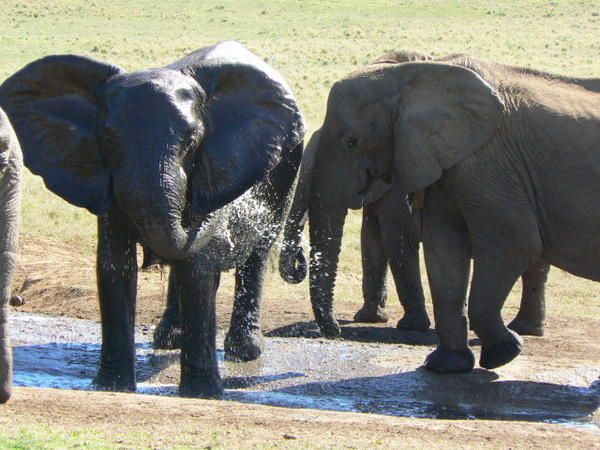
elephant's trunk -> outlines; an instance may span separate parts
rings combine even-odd
[[[333,313],[333,300],[335,283],[344,224],[348,209],[338,204],[339,200],[334,197],[339,193],[334,189],[327,189],[330,185],[326,172],[316,173],[313,179],[314,191],[310,196],[309,217],[310,245],[311,249],[310,260],[310,297],[315,318],[323,335],[327,337],[337,337],[340,333],[340,329]]]
[[[302,233],[308,217],[308,201],[310,189],[310,185],[314,164],[316,150],[318,146],[318,139],[320,131],[318,130],[313,134],[306,147],[303,157],[293,202],[285,225],[283,242],[280,254],[279,267],[280,275],[286,282],[294,284],[299,283],[305,279],[307,271],[307,264],[303,249],[301,245]]]
[[[8,325],[8,303],[11,293],[11,283],[16,265],[17,256],[20,203],[20,193],[22,162],[21,151],[13,132],[6,127],[8,120],[0,109],[0,158],[4,163],[3,169],[0,173],[0,404],[5,402],[11,397],[12,381],[12,353]]]
[[[11,397],[12,379],[12,353],[10,340],[8,332],[8,324],[7,322],[8,308],[6,304],[2,304],[0,307],[0,404],[4,403]]]
[[[147,246],[157,255],[169,261],[187,259],[197,255],[211,238],[202,227],[189,226],[184,228],[183,219],[184,213],[189,202],[187,175],[178,161],[162,161],[157,172],[156,168],[151,167],[128,177],[127,181],[119,183],[119,178],[116,179],[115,189],[120,206],[130,218],[140,234],[142,243]],[[140,185],[132,185],[128,180],[136,180]]]

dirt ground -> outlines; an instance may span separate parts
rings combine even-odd
[[[167,397],[153,397],[131,394],[66,391],[18,388],[10,403],[2,407],[4,413],[0,417],[0,427],[13,427],[33,424],[49,427],[53,432],[83,430],[92,428],[117,447],[132,448],[143,446],[151,448],[180,447],[214,448],[419,448],[512,448],[535,449],[563,448],[600,448],[598,434],[583,433],[579,430],[539,423],[484,421],[456,421],[402,418],[358,413],[342,413],[304,409],[291,409],[243,404],[236,405],[229,402],[204,401]]]
[[[117,447],[149,447],[154,448],[199,446],[206,448],[269,447],[274,446],[286,448],[326,447],[369,448],[375,447],[432,448],[576,448],[600,448],[600,432],[597,426],[586,430],[556,425],[510,421],[413,419],[356,413],[341,413],[303,409],[290,409],[256,405],[124,394],[16,388],[14,398],[7,405],[0,407],[0,428],[19,426],[46,426],[58,433],[76,433],[80,430],[95,430],[103,439]],[[23,237],[19,271],[14,287],[26,300],[17,310],[98,320],[93,255],[81,255],[60,244]],[[542,338],[527,338],[523,355],[532,355],[544,365],[556,358],[570,361],[581,360],[599,364],[600,346],[598,340],[599,320],[560,316],[548,318],[546,336]],[[316,335],[306,289],[266,288],[263,312],[263,328],[266,335],[276,336]],[[137,314],[138,324],[150,326],[156,323],[164,305],[168,273],[157,270],[140,273]],[[343,326],[342,340],[410,343],[410,334],[397,333],[392,323],[373,327],[349,323],[358,305],[339,301],[335,308]],[[230,273],[223,278],[218,298],[217,316],[221,327],[226,328],[229,320],[233,288],[232,277]],[[400,316],[400,308],[393,303],[388,309],[394,320]],[[598,426],[600,418],[597,410],[592,421]],[[281,286],[273,277],[268,282]]]

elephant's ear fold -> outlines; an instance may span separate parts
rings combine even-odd
[[[424,62],[402,64],[395,70],[410,73],[409,82],[405,84],[398,99],[395,128],[394,157],[398,183],[404,192],[415,192],[423,189],[439,179],[443,170],[447,170],[483,147],[495,134],[499,126],[503,111],[503,103],[491,86],[473,71],[465,68],[451,65]]]
[[[204,106],[205,134],[195,162],[192,181],[192,212],[196,215],[206,214],[232,201],[260,180],[265,178],[274,167],[301,143],[304,135],[304,122],[297,103],[288,86],[281,76],[263,61],[236,42],[223,42],[212,47],[199,50],[168,67],[179,69],[195,78],[206,92],[206,102]]]
[[[0,105],[8,114],[22,147],[25,165],[34,173],[42,177],[48,189],[74,205],[86,208],[93,213],[99,215],[106,212],[109,192],[109,174],[98,148],[95,129],[97,112],[96,89],[110,77],[121,72],[120,68],[87,58],[70,55],[57,55],[43,58],[29,64],[6,80],[0,87]]]

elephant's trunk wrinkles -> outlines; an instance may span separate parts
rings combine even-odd
[[[120,205],[129,216],[140,233],[143,244],[147,245],[156,254],[169,261],[174,260],[188,259],[196,255],[206,244],[210,237],[195,228],[184,228],[182,218],[187,201],[186,190],[188,186],[185,173],[178,167],[170,167],[166,164],[162,164],[161,176],[151,175],[139,176],[147,183],[148,179],[158,180],[152,185],[137,189],[128,186],[127,191],[121,194],[127,200]]]
[[[347,213],[347,209],[335,204],[329,197],[336,194],[324,194],[325,190],[320,187],[325,179],[324,174],[315,174],[316,181],[320,186],[315,186],[315,192],[320,192],[320,195],[310,195],[310,213],[309,224],[311,253],[310,258],[310,296],[314,314],[323,335],[327,337],[334,337],[340,335],[340,329],[333,313],[333,297],[344,224]]]
[[[326,213],[319,218],[311,213],[310,228],[311,253],[310,258],[310,296],[314,314],[323,335],[327,337],[334,337],[340,334],[340,330],[333,313],[333,297],[344,222],[346,216],[341,214],[330,215]]]

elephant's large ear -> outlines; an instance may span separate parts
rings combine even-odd
[[[25,165],[34,173],[42,177],[48,189],[74,205],[86,208],[96,215],[106,213],[109,191],[109,174],[98,148],[95,133],[97,105],[95,94],[97,87],[110,77],[121,72],[120,68],[87,58],[71,55],[57,55],[43,58],[29,64],[6,80],[0,87],[0,105],[8,114],[22,147]]]
[[[398,74],[407,75],[410,81],[404,85],[399,100],[395,126],[394,156],[397,181],[404,192],[416,192],[432,184],[441,177],[442,171],[450,168],[484,146],[498,130],[503,110],[503,103],[491,86],[473,71],[465,68],[451,65],[423,62],[425,63],[408,63],[397,66],[396,70]]]
[[[303,140],[304,126],[302,115],[290,89],[281,76],[263,61],[236,42],[225,42],[198,51],[168,67],[181,70],[195,78],[205,91],[207,96],[204,112],[206,129],[204,138],[195,163],[192,181],[192,213],[202,215],[221,207],[236,198],[268,174],[270,170]]]

